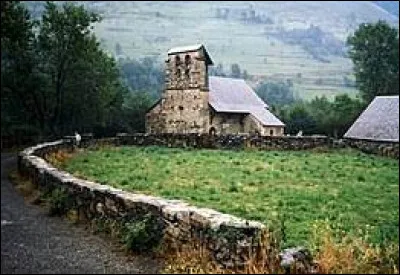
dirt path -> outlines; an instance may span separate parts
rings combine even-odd
[[[8,177],[9,170],[16,168],[16,159],[15,154],[1,153],[1,273],[53,273],[112,273],[157,273],[160,265],[156,260],[150,257],[126,255],[116,243],[91,233],[80,226],[73,225],[64,219],[56,217],[48,217],[43,209],[38,206],[26,203],[21,195],[17,193]]]

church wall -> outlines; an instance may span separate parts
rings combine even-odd
[[[170,53],[165,63],[166,67],[165,87],[160,103],[146,114],[146,133],[211,133],[211,127],[214,134],[240,134],[247,133],[251,134],[268,135],[273,131],[273,135],[281,135],[281,130],[274,127],[265,127],[256,119],[251,115],[247,114],[225,113],[217,113],[209,106],[208,65],[210,61],[206,56],[205,49],[201,48],[198,50],[179,53]]]
[[[210,111],[210,129],[213,128],[215,129],[215,134],[240,134],[244,133],[243,120],[246,115],[246,114],[224,113],[215,113],[214,111]]]

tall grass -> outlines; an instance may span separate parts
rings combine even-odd
[[[314,257],[310,267],[306,269],[301,265],[293,266],[290,271],[291,274],[393,274],[399,274],[399,245],[396,243],[389,243],[383,246],[373,245],[360,238],[345,236],[340,239],[334,237],[335,234],[328,224],[320,223],[314,226],[312,245]],[[240,268],[224,268],[216,262],[211,253],[201,242],[197,241],[182,246],[178,249],[171,249],[163,251],[165,262],[163,273],[174,274],[282,274],[286,272],[280,265],[279,248],[278,243],[266,235],[261,240],[257,252],[250,257],[244,267]]]

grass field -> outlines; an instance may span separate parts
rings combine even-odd
[[[78,154],[63,164],[63,168],[82,178],[86,178],[127,190],[188,201],[195,205],[211,208],[245,218],[261,221],[267,224],[283,224],[286,236],[285,245],[305,245],[309,240],[313,224],[318,221],[326,221],[339,232],[357,236],[367,236],[368,242],[383,243],[385,239],[392,241],[399,241],[399,168],[398,161],[365,154],[350,150],[342,150],[322,152],[304,151],[294,152],[198,150],[151,147],[112,147],[94,151],[86,151]]]

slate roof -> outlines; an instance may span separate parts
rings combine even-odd
[[[345,138],[370,140],[379,141],[384,141],[399,142],[399,96],[377,96],[368,106],[344,135]]]
[[[203,44],[198,44],[194,45],[184,46],[172,48],[168,51],[167,55],[173,54],[187,52],[197,51],[201,49],[203,50],[207,61],[208,66],[209,65],[213,65],[213,62],[209,54],[205,48]]]
[[[267,109],[268,105],[260,98],[257,95],[249,85],[242,79],[238,79],[219,77],[209,77],[209,103],[217,112],[240,113],[248,113],[252,115],[265,126],[284,126],[284,124]]]

